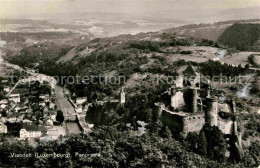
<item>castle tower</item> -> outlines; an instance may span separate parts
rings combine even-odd
[[[207,104],[206,104],[207,106],[205,114],[205,122],[209,124],[211,126],[215,126],[213,125],[217,126],[218,122],[218,103],[216,98],[207,98],[206,100]]]
[[[198,111],[197,108],[197,101],[198,97],[197,88],[192,88],[192,113],[194,113]]]
[[[235,115],[236,113],[236,104],[234,98],[232,98],[232,111]]]
[[[125,94],[123,88],[124,87],[121,87],[120,94],[120,99],[119,100],[120,104],[124,104],[125,102]]]
[[[206,91],[207,93],[206,97],[209,98],[211,97],[210,93],[211,89],[210,80],[208,80],[207,83],[207,87]]]
[[[185,90],[184,97],[185,104],[187,112],[194,113],[196,113],[198,110],[198,95],[197,90],[199,89],[192,87],[190,88]]]
[[[174,97],[175,93],[175,89],[174,88],[170,88],[170,92],[171,102],[171,107],[174,108],[175,106],[175,98]]]
[[[155,103],[155,107],[158,114],[158,117],[160,117],[162,113],[162,112],[165,108],[165,105],[162,103],[157,103],[159,102]]]
[[[207,90],[207,96],[205,97],[210,98],[211,96],[210,95],[210,91],[211,87],[212,86],[208,85]]]

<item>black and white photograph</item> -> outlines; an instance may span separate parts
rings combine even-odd
[[[260,168],[260,0],[0,0],[0,168],[178,168]]]

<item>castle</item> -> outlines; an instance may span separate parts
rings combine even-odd
[[[211,94],[212,88],[209,82],[201,83],[199,79],[199,74],[195,72],[194,68],[190,65],[182,72],[183,74],[176,81],[173,87],[170,88],[167,93],[170,98],[170,102],[168,108],[163,102],[159,102],[155,103],[159,116],[160,120],[172,130],[176,134],[180,133],[181,136],[185,138],[189,132],[198,132],[202,129],[205,122],[211,126],[217,126],[223,133],[227,137],[230,135],[234,135],[238,137],[239,145],[241,145],[241,134],[237,132],[236,107],[234,99],[230,100],[220,100],[218,92],[215,89],[213,94]],[[184,81],[184,78],[189,79],[192,77],[193,80]]]

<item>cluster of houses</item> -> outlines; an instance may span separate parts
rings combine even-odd
[[[49,139],[57,139],[61,135],[67,135],[64,129],[56,119],[57,113],[57,108],[55,104],[55,100],[54,91],[50,89],[51,91],[43,94],[37,95],[19,93],[19,88],[17,92],[13,94],[8,94],[12,89],[4,83],[6,81],[0,81],[0,84],[3,85],[3,89],[0,90],[0,94],[2,95],[2,100],[0,97],[0,134],[8,134],[8,128],[13,125],[20,125],[19,136],[20,139],[32,138]]]

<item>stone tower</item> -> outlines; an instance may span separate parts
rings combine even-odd
[[[206,103],[207,101],[206,107],[207,105],[205,115],[205,122],[209,124],[211,126],[215,126],[213,125],[217,126],[218,122],[218,103],[216,98],[206,98]]]
[[[189,87],[191,88],[185,89],[184,93],[184,97],[185,105],[187,112],[191,113],[195,113],[198,112],[198,91],[197,91],[198,89],[194,87]]]
[[[120,104],[124,104],[125,102],[125,95],[123,87],[122,86],[120,92],[120,96],[119,100]]]
[[[175,93],[175,88],[170,88],[170,92],[171,102],[171,107],[174,108],[175,106],[175,101],[174,97]]]
[[[156,104],[155,102],[155,109],[156,107],[155,111],[156,110],[158,114],[158,117],[160,117],[162,113],[162,112],[165,108],[165,105],[162,103],[157,102]]]
[[[197,88],[192,88],[192,113],[196,113],[198,111],[197,107],[197,103],[198,95]]]
[[[206,97],[208,98],[212,97],[210,95],[210,91],[211,87],[212,86],[208,85],[206,90],[207,92],[207,93]]]

